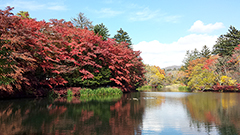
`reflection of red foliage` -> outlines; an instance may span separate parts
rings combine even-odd
[[[49,112],[50,116],[52,114],[60,114],[64,113],[67,109],[66,107],[62,106],[57,106],[59,107],[55,107],[55,108],[50,110]]]
[[[204,114],[207,121],[208,122],[212,122],[216,123],[216,119],[215,119],[214,115],[212,115],[210,111],[206,112]]]
[[[71,101],[67,101],[69,100],[65,97],[58,98],[53,101],[57,102],[61,102],[66,103],[67,102],[73,104],[77,104],[82,102],[78,99],[80,98],[75,96],[73,97],[72,97]]]
[[[25,112],[25,114],[28,114],[30,111],[28,108]]]
[[[110,109],[111,111],[120,109],[122,105],[122,101],[117,101],[119,102],[115,103],[115,105],[110,106]]]
[[[64,88],[66,87],[59,87],[61,88],[56,88],[55,87],[54,92],[61,96],[66,96],[67,94],[67,90],[71,90],[73,95],[77,96],[80,95],[80,91],[78,91],[82,88],[80,87],[70,87]]]
[[[81,110],[83,111],[81,113],[82,115],[80,119],[80,121],[85,121],[89,119],[93,116],[94,116],[94,112],[92,111]]]

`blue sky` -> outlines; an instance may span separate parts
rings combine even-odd
[[[1,0],[0,4],[0,8],[3,9],[7,6],[15,7],[13,12],[16,13],[20,11],[28,11],[31,17],[38,20],[61,19],[68,21],[72,18],[77,17],[78,13],[80,12],[84,13],[86,17],[93,21],[93,25],[103,23],[109,30],[112,38],[120,28],[127,32],[132,39],[134,50],[139,50],[142,52],[141,56],[145,64],[156,65],[162,68],[173,65],[181,65],[187,50],[192,50],[196,48],[201,51],[203,45],[207,45],[210,49],[212,47],[219,36],[226,33],[230,25],[234,26],[238,29],[240,29],[240,15],[238,11],[240,3],[238,0],[203,0],[199,1],[193,0],[142,0],[91,0],[86,1],[78,0],[51,0],[49,3],[49,0]]]

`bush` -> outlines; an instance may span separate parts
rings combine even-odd
[[[163,88],[163,85],[159,85],[158,84],[157,89],[159,89]]]
[[[179,91],[190,92],[192,90],[188,87],[186,86],[179,86],[178,89]]]
[[[110,87],[106,88],[100,87],[102,88],[92,89],[94,90],[87,88],[83,88],[85,89],[80,90],[80,95],[87,95],[85,96],[92,95],[101,95],[116,94],[120,94],[122,93],[121,89],[117,88],[114,88]]]
[[[67,91],[67,97],[69,97],[73,96],[73,92],[69,89]]]
[[[142,86],[136,89],[136,90],[141,91],[148,91],[152,90],[152,86],[148,85],[143,85],[145,86]]]

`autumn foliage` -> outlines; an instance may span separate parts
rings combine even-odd
[[[196,59],[189,61],[188,65],[186,66],[186,70],[180,71],[185,73],[185,78],[181,77],[183,78],[182,82],[187,82],[188,87],[189,87],[193,90],[202,90],[231,91],[239,91],[240,72],[240,68],[239,59],[240,54],[239,49],[240,51],[240,45],[238,45],[234,50],[232,54],[232,56],[225,56],[213,55],[208,58],[206,57],[200,57]]]
[[[144,66],[141,61],[140,52],[138,51],[134,51],[124,42],[118,43],[113,39],[109,39],[104,41],[92,31],[87,30],[74,27],[72,23],[54,19],[50,20],[50,22],[42,21],[36,21],[35,19],[23,18],[14,15],[10,11],[14,8],[7,7],[6,10],[0,10],[0,35],[1,51],[5,48],[9,50],[12,54],[7,57],[8,62],[15,62],[9,66],[14,70],[9,73],[1,73],[1,75],[14,79],[11,83],[1,85],[1,90],[12,92],[16,90],[37,89],[43,87],[53,88],[57,86],[78,86],[93,87],[107,85],[120,87],[124,91],[128,91],[143,83]]]

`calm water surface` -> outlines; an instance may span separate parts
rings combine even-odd
[[[9,100],[0,101],[0,135],[42,134],[45,135],[52,134],[81,135],[87,135],[91,134],[96,135],[105,135],[112,134],[116,135],[153,134],[186,135],[191,134],[232,135],[240,134],[240,94],[236,93],[197,93],[163,92],[144,92],[142,93],[135,93],[125,94],[121,96],[96,97],[88,98],[73,98],[59,99],[55,100],[46,98],[42,99],[31,99]]]

